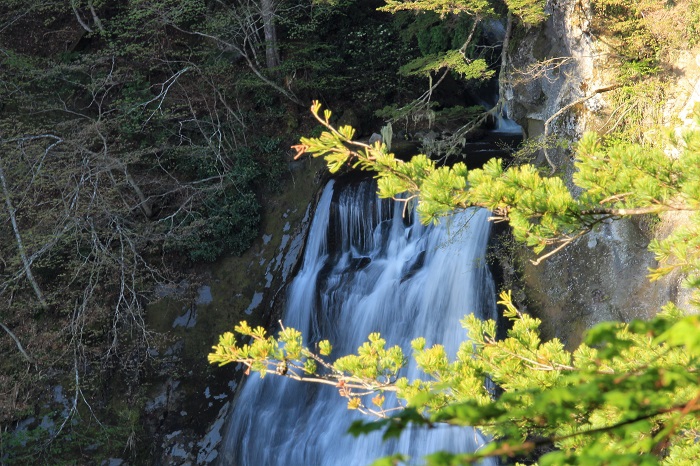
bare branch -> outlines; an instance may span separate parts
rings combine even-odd
[[[190,66],[186,66],[171,76],[165,81],[159,85],[160,87],[160,92],[153,98],[139,105],[145,108],[152,102],[158,101],[158,106],[153,111],[145,123],[147,123],[152,118],[155,113],[161,109],[163,102],[167,95],[170,89],[176,82],[179,77],[190,70],[192,68]]]
[[[77,20],[80,25],[85,31],[89,33],[93,33],[93,31],[82,18],[79,13],[77,9],[77,1],[75,0],[71,0],[71,7]]]
[[[88,4],[90,9],[93,20],[99,31],[104,34],[105,30],[103,25],[95,10],[93,0],[89,0]]]
[[[555,57],[542,60],[530,65],[523,69],[511,67],[510,72],[511,76],[516,75],[509,79],[509,83],[513,86],[533,81],[539,79],[545,79],[551,83],[555,81],[558,77],[552,77],[552,72],[575,62],[574,57]]]
[[[536,266],[546,259],[556,254],[568,245],[577,239],[588,233],[588,229],[580,232],[576,235],[572,237],[564,239],[558,247],[548,253],[538,257],[538,259],[529,261]]]
[[[550,128],[553,121],[570,109],[589,100],[599,94],[619,88],[619,83],[614,85],[604,86],[593,91],[590,95],[584,96],[562,107],[545,121],[543,137],[545,139],[549,136]],[[547,144],[543,149],[544,156],[551,168],[551,174],[554,174],[557,168],[549,156]]]
[[[30,264],[19,229],[16,217],[16,212],[11,197],[4,171],[0,164],[0,183],[2,187],[6,208],[10,217],[12,227],[20,256],[24,267],[24,271],[31,285],[42,308],[48,307],[42,292],[31,270]],[[39,136],[34,136],[26,139],[32,139],[47,138],[54,139],[54,143],[49,146],[45,151],[47,153],[55,146],[63,141],[62,139],[53,135],[43,135]]]
[[[191,31],[185,30],[174,24],[170,24],[170,26],[184,33],[207,38],[212,40],[229,49],[237,52],[243,57],[251,71],[263,82],[276,90],[286,98],[291,101],[301,106],[305,106],[305,104],[292,92],[286,89],[263,75],[256,65],[251,59],[249,55],[244,49],[244,48],[233,43],[226,41],[219,37],[201,32],[197,31]]]
[[[27,353],[23,347],[21,343],[14,333],[5,325],[0,321],[0,326],[15,342],[17,347],[20,352],[29,363],[34,364],[34,360]]]

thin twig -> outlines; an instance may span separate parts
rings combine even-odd
[[[573,237],[568,238],[562,241],[562,244],[553,250],[546,254],[541,256],[536,260],[530,260],[531,263],[536,266],[540,264],[541,262],[555,254],[561,250],[575,240],[588,233],[588,230],[584,230]]]
[[[545,121],[543,136],[545,140],[549,136],[550,126],[553,121],[571,108],[587,101],[599,94],[619,88],[619,84],[610,85],[602,87],[595,90],[589,95],[580,98],[564,106],[556,112]],[[545,144],[543,151],[546,160],[552,169],[550,174],[554,174],[557,168],[549,156],[548,152],[548,148]]]

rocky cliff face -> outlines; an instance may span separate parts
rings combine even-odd
[[[588,32],[590,10],[581,2],[570,0],[553,0],[547,6],[548,19],[542,26],[524,31],[517,29],[511,38],[511,45],[507,51],[509,67],[506,73],[506,85],[505,94],[508,101],[508,116],[522,125],[528,137],[537,137],[543,133],[545,122],[565,106],[584,96],[589,89],[596,84],[596,59],[599,55],[596,43]],[[557,119],[557,133],[574,139],[580,135],[585,122],[570,113]],[[587,106],[594,106],[595,102],[589,102]]]
[[[239,381],[244,376],[242,367],[227,366],[222,370],[208,364],[206,356],[220,333],[231,330],[236,323],[246,319],[251,325],[267,325],[275,320],[283,305],[286,286],[300,258],[319,188],[323,186],[324,166],[321,160],[307,159],[290,163],[288,179],[280,182],[280,191],[267,193],[260,236],[241,257],[229,256],[199,270],[196,294],[189,302],[178,294],[194,284],[183,284],[183,290],[161,290],[166,297],[149,308],[149,326],[167,337],[151,356],[157,369],[146,382],[151,386],[144,408],[144,427],[152,442],[149,453],[155,465],[172,465],[211,464],[217,459],[221,432]]]
[[[538,163],[553,165],[575,192],[570,180],[573,170],[571,142],[575,141],[586,131],[600,131],[605,129],[605,122],[600,116],[610,112],[606,96],[607,90],[615,85],[607,46],[591,33],[591,10],[589,1],[555,0],[548,3],[549,18],[543,26],[515,33],[511,40],[507,86],[504,90],[510,118],[521,124],[529,138],[543,137],[550,146],[546,155],[540,150]],[[651,284],[646,277],[649,268],[655,265],[654,255],[646,250],[653,235],[663,235],[681,221],[683,216],[668,216],[661,221],[646,219],[616,221],[602,226],[536,267],[524,258],[524,287],[529,298],[528,307],[545,322],[544,329],[548,337],[558,337],[570,345],[576,344],[585,328],[605,320],[627,320],[652,316],[668,301],[683,302],[686,298],[679,286],[680,277],[672,276]],[[674,76],[670,76],[670,98],[665,109],[666,125],[673,121],[678,124],[678,115],[686,123],[693,120],[689,116],[700,95],[700,69],[691,52],[680,53]]]

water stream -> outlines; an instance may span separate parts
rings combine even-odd
[[[312,342],[325,338],[332,342],[335,356],[355,352],[370,332],[380,332],[390,346],[399,343],[410,356],[410,340],[423,335],[429,344],[441,342],[453,356],[465,333],[458,322],[466,313],[473,312],[485,318],[493,318],[495,313],[494,286],[484,259],[489,232],[488,213],[483,210],[471,210],[458,214],[435,227],[424,227],[411,215],[405,219],[402,203],[377,200],[374,182],[335,183],[331,180],[322,193],[310,231],[302,266],[290,287],[283,324],[299,329]],[[435,450],[472,451],[485,442],[473,429],[442,426],[429,430],[417,429],[406,432],[398,441],[382,442],[379,434],[353,438],[346,433],[348,426],[360,414],[347,410],[347,400],[339,396],[336,388],[285,380],[271,375],[261,380],[257,374],[248,379],[235,402],[220,448],[220,464],[242,466],[306,466],[367,465],[380,456],[400,451],[416,459]],[[410,379],[420,374],[412,364],[404,370]]]

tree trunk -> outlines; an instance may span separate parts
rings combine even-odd
[[[274,0],[261,0],[260,5],[263,22],[263,27],[266,51],[266,65],[269,70],[277,67],[280,65],[280,61],[277,43],[275,21],[275,5]]]

